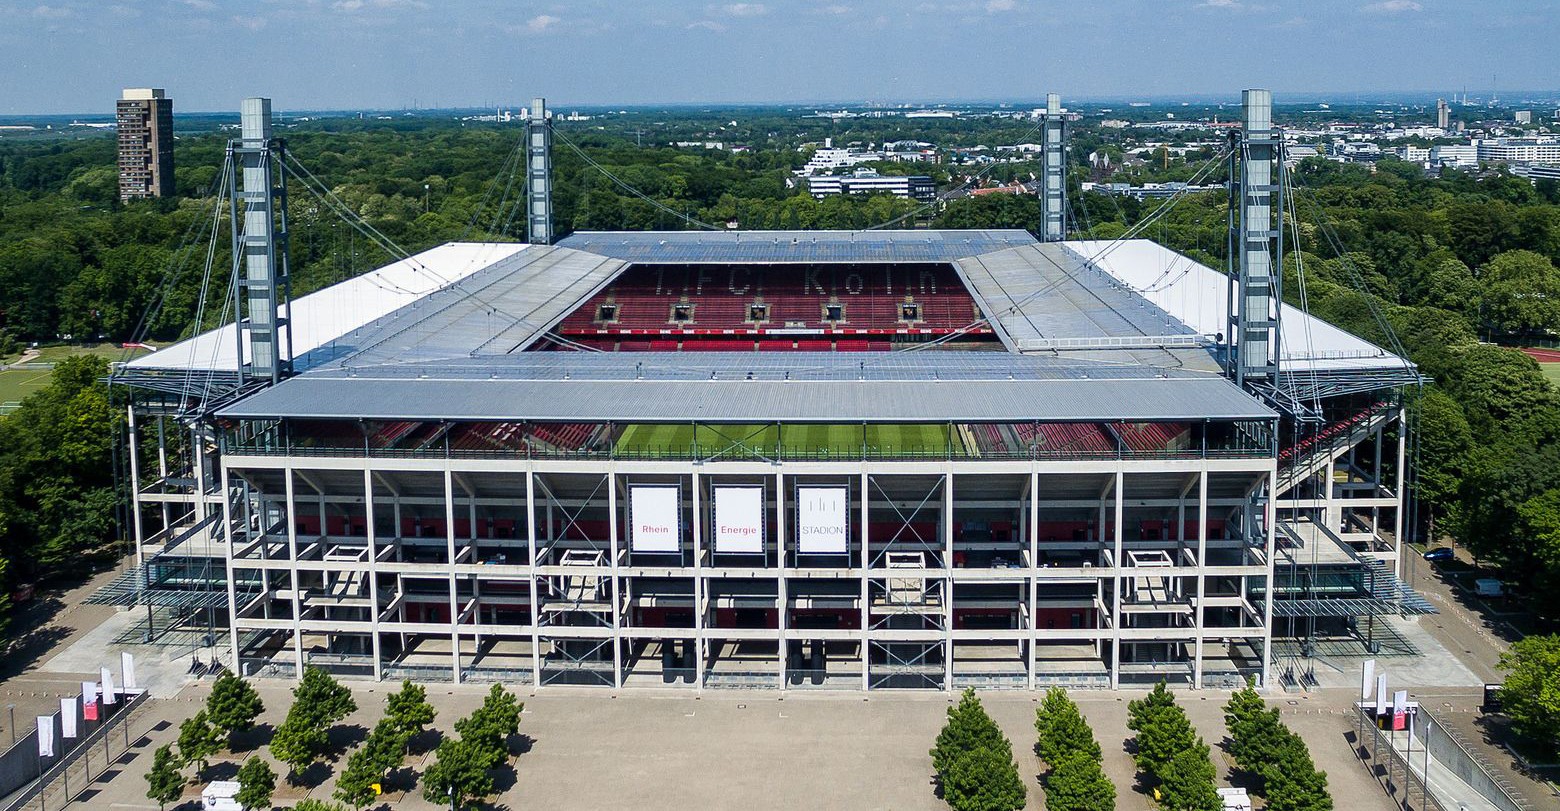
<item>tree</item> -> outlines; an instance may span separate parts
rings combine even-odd
[[[1525,249],[1502,253],[1492,258],[1482,269],[1480,281],[1480,305],[1484,320],[1494,329],[1507,334],[1543,333],[1560,327],[1560,272],[1546,256]]]
[[[1221,811],[1223,803],[1217,792],[1215,783],[1216,771],[1210,759],[1210,750],[1200,737],[1193,744],[1176,752],[1158,770],[1160,805],[1167,811]]]
[[[1305,743],[1300,737],[1285,730],[1286,736],[1274,758],[1264,770],[1266,807],[1270,811],[1333,811],[1333,801],[1328,792],[1326,774],[1316,769]]]
[[[1044,778],[1045,804],[1048,811],[1113,811],[1116,807],[1116,793],[1115,786],[1104,773],[1099,759],[1082,752],[1075,752],[1052,764],[1051,772]]]
[[[258,756],[251,756],[238,770],[236,777],[240,787],[234,798],[243,807],[253,809],[270,808],[275,787],[276,775],[268,763]]]
[[[386,717],[379,722],[359,749],[350,756],[346,767],[337,779],[335,798],[351,806],[362,807],[372,804],[379,794],[374,787],[382,782],[386,774],[401,764],[405,748],[406,732],[394,718]]]
[[[276,730],[270,744],[271,755],[289,767],[288,779],[290,783],[323,752],[328,742],[327,728],[310,723],[307,719],[295,716],[290,711],[288,717]]]
[[[1077,706],[1062,688],[1050,688],[1037,711],[1036,726],[1038,734],[1037,754],[1053,767],[1061,760],[1076,754],[1083,754],[1094,760],[1101,758],[1101,749],[1087,722],[1082,716]]]
[[[1274,762],[1281,748],[1290,734],[1279,719],[1279,710],[1269,708],[1256,691],[1249,685],[1235,692],[1225,707],[1225,720],[1230,739],[1229,752],[1239,767],[1254,774],[1260,775],[1264,767]]]
[[[323,726],[327,726],[338,722],[356,710],[357,706],[349,688],[342,685],[322,669],[312,666],[306,666],[299,686],[293,690],[295,701],[291,711],[302,708],[308,718]]]
[[[954,756],[942,784],[945,800],[954,811],[1013,811],[1025,805],[1025,787],[1017,771],[1010,748],[979,746]]]
[[[1510,720],[1514,730],[1543,754],[1551,754],[1560,751],[1560,635],[1527,636],[1516,642],[1501,657],[1498,665],[1507,675],[1500,690],[1501,710]]]
[[[301,801],[293,807],[293,811],[348,811],[345,807],[337,803],[312,798],[308,798]]]
[[[262,700],[252,685],[230,672],[225,672],[214,683],[206,704],[207,713],[213,725],[227,736],[249,730],[253,727],[255,719],[262,713],[264,708]]]
[[[1419,461],[1417,471],[1417,493],[1421,503],[1426,506],[1429,520],[1456,508],[1467,464],[1467,453],[1474,445],[1472,433],[1461,405],[1437,386],[1428,386],[1413,407],[1419,430]]]
[[[518,702],[515,696],[500,685],[494,683],[482,706],[469,716],[455,722],[455,728],[464,741],[471,743],[482,756],[485,769],[495,767],[509,755],[508,738],[516,731],[523,705]]]
[[[462,809],[473,800],[491,795],[494,791],[494,783],[486,765],[488,754],[471,742],[461,739],[446,739],[436,748],[436,761],[428,767],[422,778],[424,799],[435,804],[451,803],[455,809]]]
[[[177,741],[180,757],[184,764],[196,763],[196,774],[197,780],[205,770],[209,758],[221,750],[223,743],[223,737],[220,731],[211,725],[205,710],[201,710],[181,724]]]
[[[1174,696],[1168,690],[1164,682],[1160,682],[1147,697],[1129,702],[1128,727],[1137,733],[1134,758],[1139,768],[1155,779],[1162,779],[1159,773],[1177,754],[1191,747],[1196,740],[1196,736],[1184,712],[1175,702]]]
[[[182,795],[185,782],[177,767],[171,745],[165,744],[155,751],[152,769],[144,776],[149,786],[146,796],[163,808],[169,803],[179,799]]]
[[[421,733],[425,726],[433,722],[436,717],[436,711],[426,698],[426,689],[421,685],[404,680],[401,689],[387,697],[386,718],[393,720],[405,732],[408,739]]]
[[[1010,746],[995,723],[985,711],[973,689],[967,688],[961,696],[960,702],[947,710],[947,719],[930,753],[934,770],[940,779],[945,778],[955,758],[964,753],[980,747],[995,748]]]

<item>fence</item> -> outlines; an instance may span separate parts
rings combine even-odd
[[[149,694],[143,690],[132,693],[119,693],[120,701],[100,706],[100,718],[96,721],[85,720],[81,700],[74,701],[78,736],[67,751],[60,711],[54,712],[50,732],[54,736],[52,749],[56,754],[50,758],[39,755],[39,735],[45,731],[37,727],[0,756],[0,792],[7,796],[19,791],[4,805],[5,811],[36,807],[41,811],[54,807],[63,807],[69,799],[85,791],[92,779],[108,770],[117,758],[131,749],[130,723],[137,710],[149,700]],[[92,752],[101,742],[103,754],[100,769],[93,771]],[[72,772],[78,761],[82,763],[75,779],[76,792],[72,793]],[[112,734],[117,730],[123,730],[122,745],[114,745],[122,737]]]

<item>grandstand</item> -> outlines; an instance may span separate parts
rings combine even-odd
[[[214,411],[207,459],[225,486],[170,512],[167,481],[142,490],[143,550],[164,563],[197,523],[221,528],[204,553],[222,556],[230,654],[244,673],[295,676],[304,663],[363,678],[568,684],[861,689],[1118,685],[1164,678],[1198,686],[1283,675],[1272,634],[1324,627],[1345,635],[1353,613],[1405,610],[1384,583],[1397,559],[1402,359],[1297,312],[1291,320],[1327,343],[1289,346],[1293,368],[1321,395],[1315,419],[1297,421],[1223,376],[1224,345],[1178,292],[1145,295],[1137,276],[1201,285],[1223,275],[1152,243],[1037,243],[1023,231],[575,234],[555,246],[446,245],[355,281],[402,298],[365,310],[330,288],[295,302],[309,319],[288,380],[229,396]],[[126,370],[171,392],[233,364],[230,327],[130,362]],[[420,289],[376,282],[421,267],[417,277],[447,279]]]

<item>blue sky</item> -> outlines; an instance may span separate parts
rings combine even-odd
[[[122,86],[165,86],[181,111],[232,110],[243,95],[272,95],[279,110],[510,104],[544,94],[558,105],[798,101],[908,101],[1036,98],[1051,90],[1075,97],[1219,94],[1259,85],[1283,92],[1422,91],[1487,95],[1493,81],[1502,89],[1553,90],[1560,75],[1560,2],[1553,0],[771,0],[740,2],[661,0],[0,0],[0,114],[106,112]]]

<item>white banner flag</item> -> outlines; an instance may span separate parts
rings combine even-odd
[[[676,553],[680,551],[680,487],[676,485],[634,485],[629,488],[630,499],[631,551],[651,553]]]
[[[113,676],[108,667],[102,667],[100,673],[102,687],[103,703],[105,706],[117,703],[116,691],[114,685]]]
[[[1375,714],[1378,720],[1386,715],[1388,707],[1389,694],[1387,688],[1387,674],[1378,674],[1375,699],[1376,703],[1375,708]]]
[[[82,685],[82,693],[81,697],[84,721],[100,721],[98,701],[98,687],[96,682],[84,681]]]
[[[1361,701],[1367,701],[1371,698],[1372,692],[1372,688],[1375,677],[1375,659],[1366,659],[1363,664]]]
[[[72,698],[60,698],[61,726],[63,738],[72,739],[78,737],[78,699]]]
[[[764,488],[760,486],[716,486],[713,490],[713,500],[712,533],[715,553],[758,554],[764,552]]]
[[[800,486],[796,488],[798,553],[807,554],[846,554],[849,550],[848,512],[849,492],[846,486]]]
[[[135,673],[134,662],[132,654],[128,652],[121,652],[121,682],[124,690],[128,693],[136,691],[138,687]]]
[[[40,757],[51,757],[55,756],[54,735],[54,716],[37,716],[38,753]]]

